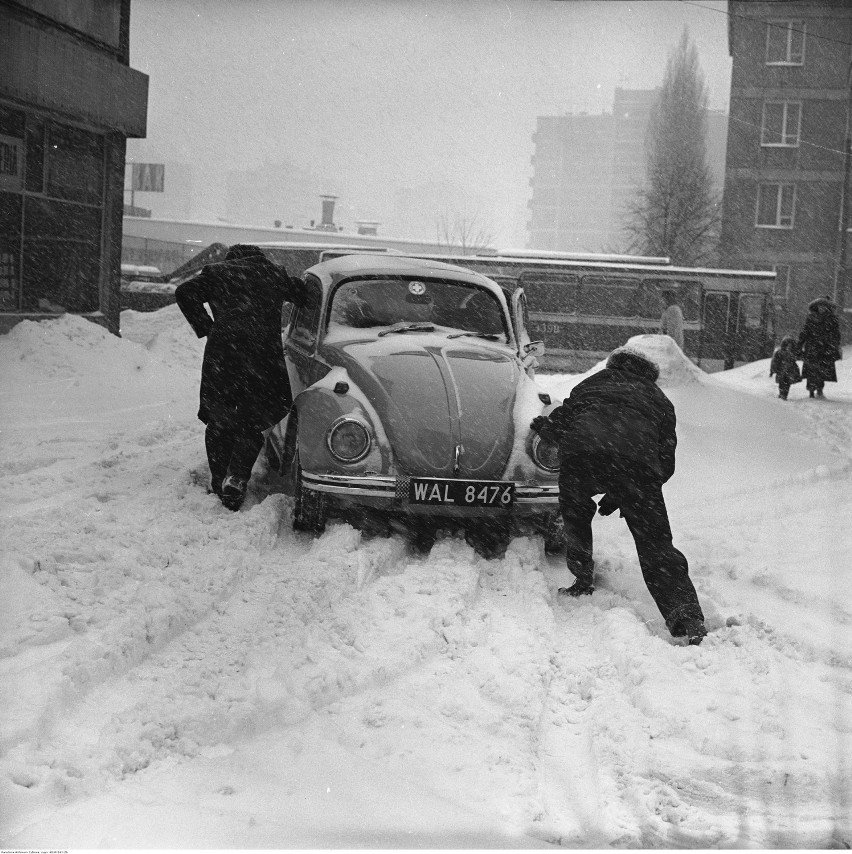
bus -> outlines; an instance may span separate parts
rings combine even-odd
[[[524,289],[530,334],[546,343],[543,370],[586,370],[635,335],[658,333],[666,292],[673,292],[684,313],[684,349],[687,356],[706,371],[720,370],[771,356],[775,347],[774,272],[683,267],[652,262],[667,259],[595,260],[498,254],[489,256],[417,256],[459,265],[482,273],[511,291],[520,286]]]

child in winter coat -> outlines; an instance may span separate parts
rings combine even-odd
[[[775,352],[772,358],[770,368],[770,377],[775,375],[779,390],[779,398],[786,400],[791,384],[801,382],[802,378],[796,359],[796,339],[791,336],[787,336],[782,339],[780,347]]]

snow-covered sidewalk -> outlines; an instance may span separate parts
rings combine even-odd
[[[568,579],[560,559],[546,557],[538,539],[517,539],[500,560],[483,560],[460,539],[441,539],[427,557],[412,553],[400,537],[367,540],[347,524],[334,524],[318,541],[291,532],[289,501],[256,478],[243,511],[232,515],[207,493],[202,425],[195,419],[201,345],[173,306],[151,314],[123,313],[122,340],[77,317],[21,324],[0,342],[0,846],[93,848],[388,847],[840,847],[852,843],[849,800],[852,714],[852,532],[852,351],[824,401],[778,399],[765,362],[710,377],[696,371],[655,336],[642,343],[663,363],[662,384],[679,417],[678,472],[666,490],[676,542],[688,557],[711,633],[700,648],[674,645],[644,586],[629,535],[618,516],[595,520],[600,589],[585,602],[556,601],[554,589]],[[579,377],[545,376],[540,383],[558,397],[565,396]]]

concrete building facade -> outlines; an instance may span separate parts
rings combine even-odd
[[[799,330],[809,302],[817,296],[836,293],[844,162],[844,147],[850,99],[850,45],[852,41],[852,6],[842,0],[805,0],[768,2],[732,0],[729,4],[729,49],[733,61],[720,253],[724,266],[777,270],[776,312],[779,335]]]
[[[148,76],[129,68],[130,0],[0,0],[0,332],[24,318],[41,319],[65,312],[84,314],[118,334],[122,220],[126,139],[146,134]]]
[[[529,249],[596,252],[622,252],[625,241],[623,228],[628,209],[636,191],[645,181],[646,163],[646,135],[651,115],[659,95],[659,90],[633,90],[616,88],[612,114],[539,117],[534,138],[533,170],[527,245]],[[720,192],[723,181],[727,116],[708,110],[708,161]]]

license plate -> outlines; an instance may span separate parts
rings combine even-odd
[[[473,507],[498,507],[507,508],[512,506],[514,500],[515,484],[507,482],[463,480],[453,480],[433,478],[410,478],[408,503],[424,505],[449,505]]]

